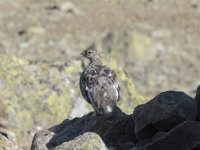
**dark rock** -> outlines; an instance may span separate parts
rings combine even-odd
[[[135,146],[135,143],[131,142],[127,142],[129,143],[122,144],[119,148],[121,150],[127,150]]]
[[[161,131],[159,131],[155,133],[152,138],[147,138],[141,139],[137,141],[136,146],[140,147],[148,144],[152,142],[153,141],[155,141],[163,137],[164,136],[166,136],[167,132]]]
[[[123,114],[120,109],[116,109],[113,116],[112,120],[109,120],[109,121],[102,117],[98,117],[92,112],[80,118],[75,118],[71,120],[65,120],[60,124],[53,127],[49,129],[49,132],[54,132],[55,134],[50,140],[48,144],[47,143],[48,148],[53,148],[65,142],[68,142],[73,140],[77,137],[85,133],[89,132],[93,132],[98,134],[102,139],[108,148],[118,148],[122,145],[129,142],[135,142],[136,138],[134,134],[134,124],[131,116]],[[36,137],[33,139],[33,143],[38,143],[34,141],[39,141],[44,138],[46,137],[44,136],[41,138],[40,136],[34,136]]]
[[[158,131],[151,139],[151,141],[155,141],[163,137],[164,136],[166,136],[167,132],[162,131]]]
[[[143,146],[150,143],[150,138],[143,138],[145,139],[141,139],[137,142],[136,146]]]
[[[186,121],[177,126],[169,132],[168,131],[167,135],[143,147],[142,150],[189,150],[193,149],[199,145],[200,145],[200,123],[193,121]]]
[[[25,34],[27,32],[23,29],[21,30],[20,30],[17,32],[19,36],[21,36]]]
[[[134,146],[136,147],[133,147],[127,150],[143,150],[142,147]]]
[[[47,6],[46,9],[49,10],[59,10],[59,7],[56,5],[50,5],[52,6]]]
[[[124,143],[131,142],[136,142],[136,138],[134,132],[134,125],[133,121],[130,116],[125,116],[119,120],[115,122],[114,123],[112,127],[108,129],[104,134],[103,132],[103,138],[105,141],[107,145],[112,145],[116,146],[120,145]]]
[[[191,150],[200,150],[200,145],[198,146]]]
[[[139,139],[152,137],[156,132],[158,130],[164,130],[168,131],[176,126],[185,120],[195,120],[196,116],[196,112],[197,108],[196,103],[191,97],[186,94],[182,92],[170,91],[166,91],[168,92],[163,92],[145,104],[137,106],[134,111],[133,116],[134,121],[135,125],[135,133],[137,138]]]
[[[196,95],[194,99],[196,101],[197,105],[197,115],[196,120],[199,121],[200,121],[200,86],[197,87]]]

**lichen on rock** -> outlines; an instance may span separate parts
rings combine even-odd
[[[36,125],[43,125],[48,123],[43,120],[53,120],[57,122],[61,120],[69,114],[72,106],[72,101],[71,97],[73,97],[78,94],[71,91],[72,83],[65,84],[67,80],[71,80],[66,76],[65,76],[68,72],[59,68],[55,67],[50,64],[43,62],[31,62],[27,60],[22,58],[18,58],[17,56],[2,55],[0,56],[1,62],[0,71],[1,81],[4,85],[0,92],[1,97],[1,101],[5,108],[5,112],[8,116],[12,123],[11,125],[23,129],[27,129],[32,128]],[[61,64],[62,68],[66,68],[65,64]]]
[[[108,149],[102,140],[99,136],[98,134],[87,132],[89,133],[84,133],[84,134],[77,137],[73,140],[68,142],[63,143],[59,146],[56,147],[55,150],[108,150]]]

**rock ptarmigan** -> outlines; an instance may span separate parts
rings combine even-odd
[[[120,90],[118,82],[116,73],[112,70],[106,66],[101,64],[100,58],[96,49],[92,48],[88,48],[80,54],[90,60],[89,64],[83,71],[80,78],[80,88],[82,95],[87,102],[91,104],[94,109],[96,115],[99,116],[103,116],[108,117],[112,116],[113,110],[117,107],[117,103],[119,100],[120,95],[119,90]]]

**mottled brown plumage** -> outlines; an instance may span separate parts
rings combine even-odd
[[[93,48],[89,48],[81,53],[81,55],[89,59],[90,61],[89,65],[85,68],[81,75],[80,80],[80,89],[83,96],[86,101],[92,105],[96,114],[97,115],[101,115],[108,116],[112,115],[113,110],[115,109],[119,100],[119,95],[120,97],[119,90],[119,86],[116,73],[112,70],[106,66],[101,64],[101,61],[97,51]]]

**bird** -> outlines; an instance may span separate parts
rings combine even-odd
[[[110,118],[113,114],[114,111],[117,107],[117,102],[119,102],[120,96],[120,88],[118,79],[116,73],[108,67],[102,64],[99,54],[95,48],[94,47],[90,47],[82,52],[81,55],[86,58],[89,59],[89,64],[86,66],[81,74],[80,79],[80,90],[83,97],[88,103],[92,105],[94,112],[97,116],[103,116],[107,118]]]

